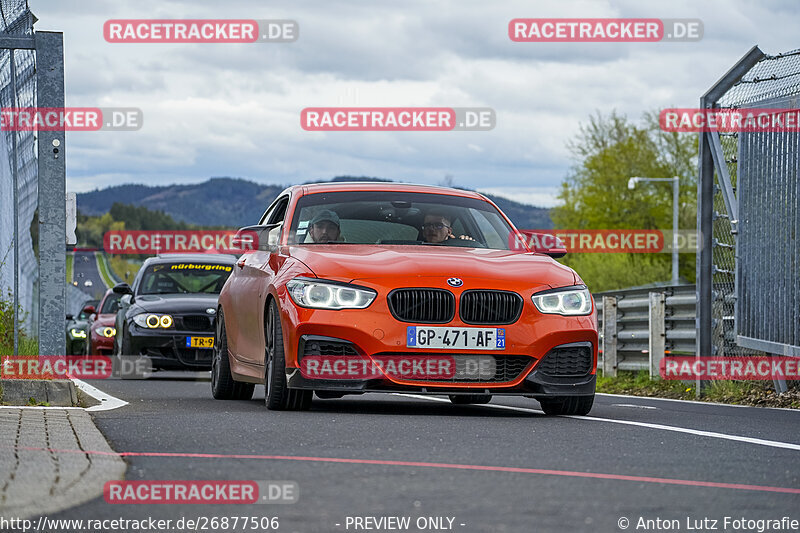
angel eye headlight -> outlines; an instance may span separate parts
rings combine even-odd
[[[95,328],[94,332],[101,336],[108,338],[116,336],[116,331],[114,327],[105,326],[105,327],[102,326]]]
[[[152,329],[159,328],[170,328],[173,324],[173,319],[171,315],[165,314],[142,313],[134,316],[134,322],[141,327]]]
[[[87,335],[85,331],[73,328],[71,328],[70,332],[72,337],[74,338],[78,338],[85,339]]]
[[[302,278],[297,278],[286,284],[290,296],[297,305],[310,308],[335,310],[344,309],[362,309],[368,307],[378,294],[374,290],[347,284],[339,284],[325,281]]]
[[[592,307],[592,298],[587,288],[583,286],[576,286],[532,295],[532,300],[537,309],[542,313],[547,314],[558,314],[568,316],[572,316],[587,315],[591,313]]]

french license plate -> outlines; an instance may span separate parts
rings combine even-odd
[[[459,349],[482,350],[505,350],[505,328],[462,328],[415,326],[407,326],[407,347],[430,349]]]
[[[190,337],[186,337],[186,348],[203,348],[210,349],[214,347],[214,337],[196,337],[192,336]]]

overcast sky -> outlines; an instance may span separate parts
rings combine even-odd
[[[508,195],[518,200],[549,207],[572,162],[565,145],[592,113],[616,110],[638,121],[644,111],[673,107],[697,107],[700,95],[756,43],[769,55],[799,48],[800,4],[797,0],[519,1],[391,1],[349,2],[332,0],[281,2],[232,0],[220,1],[118,0],[29,0],[40,30],[64,31],[67,106],[131,106],[143,109],[144,128],[134,132],[67,133],[67,190],[84,191],[125,183],[167,184],[199,182],[213,176],[235,176],[263,183],[288,184],[343,175],[374,176],[435,185],[450,176],[457,185]],[[497,128],[487,132],[306,132],[300,126],[300,111],[305,107],[411,106],[492,107],[497,113]],[[506,29],[511,18],[700,18],[704,23],[704,38],[697,43],[516,43],[509,40]],[[109,19],[199,19],[203,18],[292,19],[299,23],[301,37],[294,43],[210,44],[111,44],[103,39],[103,23]]]

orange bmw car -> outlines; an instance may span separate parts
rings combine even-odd
[[[255,384],[265,384],[268,409],[309,409],[314,394],[327,399],[368,392],[406,392],[445,395],[455,404],[488,403],[494,395],[517,395],[537,399],[546,414],[588,414],[594,401],[598,343],[597,321],[593,298],[577,274],[545,253],[518,248],[514,225],[489,199],[475,192],[433,186],[354,182],[294,186],[285,190],[268,208],[257,225],[241,229],[238,238],[258,237],[251,248],[240,257],[219,298],[212,372],[212,394],[217,399],[251,399]]]

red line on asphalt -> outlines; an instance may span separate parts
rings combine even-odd
[[[615,474],[498,466],[402,461],[321,457],[241,454],[180,453],[172,452],[112,452],[85,450],[62,450],[46,448],[24,447],[16,447],[15,450],[44,451],[55,453],[71,453],[127,457],[159,457],[182,458],[274,460],[376,465],[435,468],[548,475],[570,477],[618,480],[648,483],[717,488],[779,493],[800,494],[800,488],[780,487],[664,478],[645,476],[634,476]]]

